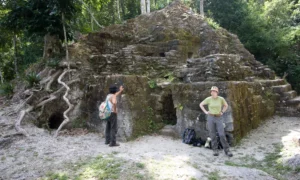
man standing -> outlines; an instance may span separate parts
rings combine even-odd
[[[119,96],[122,92],[124,90],[123,86],[120,86],[119,91],[116,85],[112,85],[109,89],[109,93],[106,98],[107,98],[108,102],[108,106],[110,107],[111,111],[111,116],[108,118],[106,126],[105,137],[105,144],[109,144],[110,147],[119,146],[121,145],[118,143],[116,143],[117,125],[117,96]]]

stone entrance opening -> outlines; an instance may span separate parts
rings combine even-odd
[[[162,57],[166,57],[165,53],[163,52],[162,52],[158,54],[160,55],[158,56]]]
[[[168,94],[162,98],[163,111],[162,112],[162,118],[164,123],[170,125],[176,125],[177,122],[176,109],[174,106],[172,95],[173,94]]]
[[[188,57],[189,59],[193,58],[193,53],[192,52],[188,52]]]
[[[63,121],[64,120],[63,113],[59,112],[54,112],[56,113],[53,113],[50,117],[48,121],[48,125],[50,129],[58,129],[58,128]]]

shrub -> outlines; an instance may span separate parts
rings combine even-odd
[[[12,84],[10,83],[4,83],[0,85],[0,96],[9,96],[13,94],[13,89],[14,89]]]
[[[38,85],[41,79],[38,75],[38,74],[34,72],[32,72],[28,73],[25,77],[26,82],[27,82],[29,87],[34,87],[32,86]]]

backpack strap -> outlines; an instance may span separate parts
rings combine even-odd
[[[109,103],[108,101],[111,95],[107,95],[106,100],[106,106],[109,111],[111,111],[111,107],[110,109],[108,102]]]

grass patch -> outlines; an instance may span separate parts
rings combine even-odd
[[[77,169],[77,173],[78,171],[80,173],[74,178],[77,180],[92,179],[94,178],[102,180],[103,179],[118,179],[120,174],[121,168],[120,168],[123,162],[120,160],[116,160],[113,156],[105,157],[105,158],[102,156],[98,156],[97,158],[86,164],[84,164]]]
[[[43,178],[43,180],[67,180],[70,178],[64,173],[54,173],[50,172],[52,173],[47,173],[46,178]]]
[[[145,167],[146,166],[142,163],[136,163],[136,166],[141,169],[144,169]]]
[[[43,180],[51,180],[53,179],[62,180],[66,179],[79,180],[94,179],[92,180],[123,179],[133,179],[131,180],[140,179],[151,179],[148,174],[140,174],[141,171],[144,171],[145,165],[142,163],[131,163],[124,160],[120,158],[114,156],[114,153],[104,156],[100,155],[95,158],[91,158],[86,160],[75,163],[66,163],[64,169],[68,170],[63,172],[53,172],[47,173]]]
[[[220,180],[221,178],[219,174],[219,171],[214,171],[209,173],[207,178],[210,180]]]
[[[274,148],[275,148],[274,152],[270,153],[267,154],[264,159],[260,161],[250,156],[246,156],[242,158],[240,158],[241,163],[238,163],[230,161],[225,161],[225,165],[231,166],[242,167],[252,168],[261,170],[271,175],[275,178],[281,180],[287,179],[284,176],[290,173],[297,173],[296,169],[294,170],[288,166],[284,166],[282,160],[280,153],[282,148],[282,146],[278,144],[273,144]]]
[[[134,176],[138,179],[144,179],[144,176],[141,174],[135,174]]]

